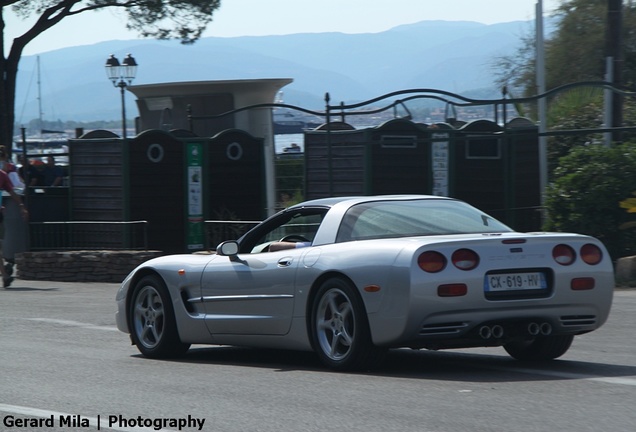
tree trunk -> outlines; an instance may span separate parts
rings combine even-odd
[[[13,131],[15,120],[15,99],[18,65],[25,45],[23,40],[15,39],[9,52],[9,55],[5,57],[4,42],[4,35],[5,23],[0,8],[0,77],[2,80],[0,87],[0,144],[5,146],[8,154],[10,154],[13,147]]]
[[[17,61],[11,58],[4,60],[0,60],[0,73],[3,77],[0,92],[0,99],[3,101],[0,104],[0,145],[4,145],[9,153],[13,147],[13,131],[15,120],[15,98],[17,71]]]

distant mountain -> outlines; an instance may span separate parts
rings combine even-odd
[[[416,24],[399,26],[381,33],[357,34],[329,33],[274,36],[219,38],[204,38],[187,47],[175,41],[137,40],[118,40],[57,50],[40,54],[42,102],[43,117],[47,120],[113,120],[121,117],[120,93],[107,80],[104,67],[107,58],[112,52],[121,59],[130,52],[139,62],[138,76],[132,85],[167,82],[267,78],[293,78],[294,82],[283,89],[285,102],[313,109],[323,109],[325,92],[330,94],[332,103],[366,100],[390,92],[413,88],[432,88],[459,93],[489,90],[494,98],[500,95],[493,82],[493,62],[499,56],[512,53],[519,46],[521,37],[532,30],[532,22],[516,22],[488,25],[471,22],[424,21]],[[38,116],[36,56],[26,56],[21,60],[16,103],[16,120],[24,123]],[[133,95],[127,94],[128,118],[137,115]]]

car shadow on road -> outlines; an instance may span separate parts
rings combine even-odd
[[[36,291],[39,292],[56,291],[60,291],[59,287],[38,287],[18,286],[13,286],[9,287],[5,287],[4,290],[8,291],[17,292]]]
[[[174,360],[174,361],[205,364],[252,367],[269,368],[281,371],[306,370],[326,370],[313,352],[267,349],[225,346],[217,347],[197,347],[191,348],[185,356]]]
[[[399,349],[389,351],[383,363],[375,369],[356,373],[387,377],[468,382],[499,382],[552,381],[576,379],[600,379],[630,377],[636,376],[636,366],[631,366],[560,359],[543,362],[524,362],[515,360],[503,353],[501,355],[452,351],[435,351]],[[277,372],[304,371],[322,371],[326,373],[337,373],[322,365],[315,353],[280,350],[233,347],[194,347],[183,357],[171,361],[193,363],[212,366],[216,365],[273,369]]]
[[[632,377],[636,375],[636,367],[632,366],[559,359],[548,361],[536,362],[515,360],[503,352],[499,355],[495,354],[471,353],[464,351],[446,351],[440,352],[403,350],[392,350],[379,372],[387,376],[399,377],[440,379],[444,380],[480,382],[551,381],[559,380]]]

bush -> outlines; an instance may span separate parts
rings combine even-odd
[[[546,197],[546,208],[549,215],[544,228],[552,231],[573,232],[595,236],[604,243],[613,259],[636,254],[636,229],[621,230],[620,226],[634,219],[634,215],[620,207],[620,202],[631,196],[636,189],[636,144],[627,143],[610,147],[595,145],[573,148],[570,153],[559,160],[559,165],[554,172],[554,182],[548,189]]]

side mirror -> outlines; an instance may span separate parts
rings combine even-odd
[[[226,241],[219,244],[216,250],[216,254],[222,256],[227,256],[231,258],[235,257],[238,253],[239,249],[238,241],[231,240],[233,241]]]

